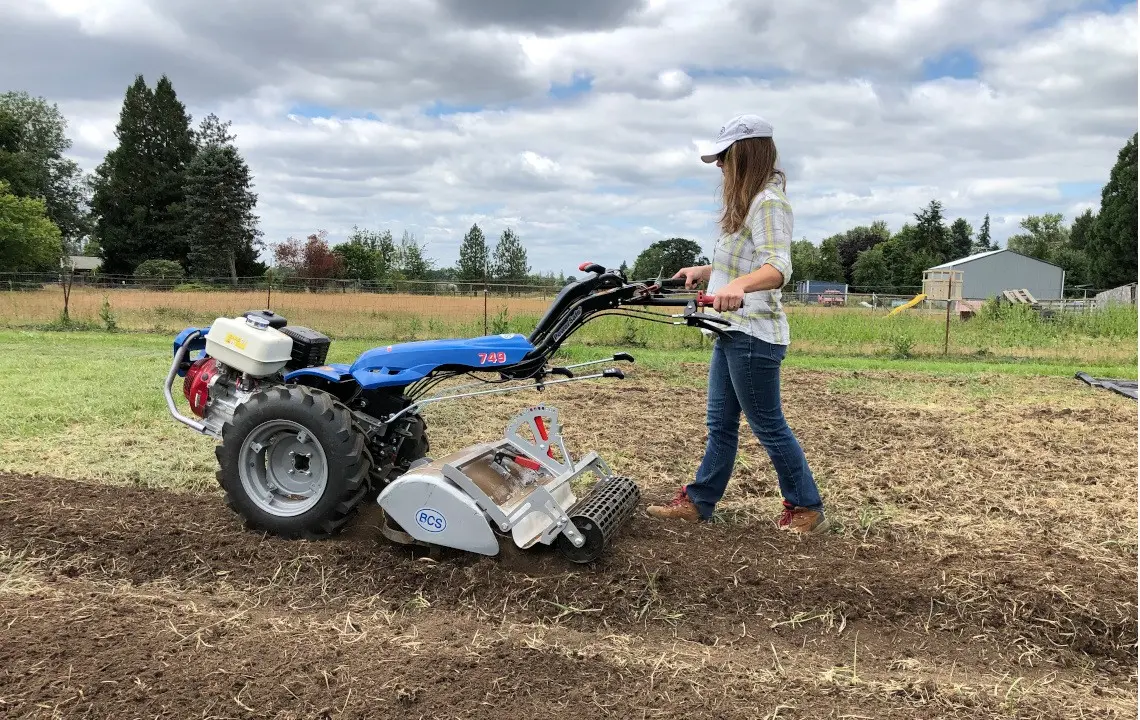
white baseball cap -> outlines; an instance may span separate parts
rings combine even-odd
[[[716,161],[718,155],[738,140],[761,137],[773,137],[773,127],[768,121],[757,115],[751,114],[742,114],[732,118],[723,125],[709,153],[701,155],[701,159],[706,163],[712,163]]]

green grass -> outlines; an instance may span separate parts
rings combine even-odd
[[[0,331],[0,397],[4,398],[4,412],[0,414],[0,471],[40,473],[177,489],[206,489],[214,486],[213,440],[188,431],[170,418],[160,388],[171,363],[171,337],[153,334],[94,331]],[[892,359],[888,357],[834,357],[793,353],[785,363],[793,369],[835,371],[820,379],[836,392],[857,392],[864,383],[882,379],[883,392],[896,394],[911,389],[918,398],[931,373],[959,376],[967,383],[979,383],[979,393],[1014,392],[1026,382],[1013,376],[1071,376],[1079,369],[1101,376],[1136,378],[1136,366],[1069,365],[1054,361],[991,362],[958,358]],[[646,370],[654,371],[667,386],[701,388],[709,349],[668,350],[580,344],[565,348],[558,360],[568,362],[596,359],[621,351],[631,351],[637,361],[633,367],[622,365],[632,377]],[[361,340],[343,340],[332,343],[330,361],[351,362],[360,352],[378,344]],[[849,376],[850,370],[872,373],[866,380]],[[986,377],[997,378],[997,386],[981,387]],[[181,387],[176,384],[174,394],[182,406]],[[1085,387],[1073,380],[1074,395]],[[522,392],[520,403],[534,396]]]

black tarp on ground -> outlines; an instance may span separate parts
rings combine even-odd
[[[1091,386],[1104,388],[1133,399],[1138,399],[1138,384],[1136,380],[1131,380],[1100,378],[1094,378],[1083,372],[1078,372],[1075,377],[1083,381]]]

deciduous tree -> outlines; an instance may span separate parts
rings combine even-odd
[[[21,197],[44,199],[47,216],[60,230],[62,241],[69,251],[77,252],[80,240],[90,231],[89,188],[77,163],[64,156],[72,144],[67,135],[67,122],[56,105],[22,91],[0,93],[0,179],[9,182],[11,194]]]
[[[292,237],[276,246],[274,253],[276,265],[299,278],[316,279],[333,279],[343,277],[344,264],[339,256],[331,250],[327,242],[327,231],[322,230],[310,235],[303,241]]]
[[[57,269],[63,250],[61,231],[47,216],[46,201],[42,198],[19,197],[12,193],[6,181],[0,180],[0,267],[15,271],[40,271]]]
[[[701,246],[693,240],[679,237],[656,241],[637,256],[632,273],[632,278],[638,280],[656,279],[659,275],[663,278],[671,278],[680,268],[709,263],[701,254]]]

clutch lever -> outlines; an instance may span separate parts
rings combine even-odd
[[[719,318],[714,318],[709,316],[697,315],[687,319],[686,324],[696,327],[706,329],[721,338],[728,338],[727,333],[723,330],[715,326],[713,323],[720,323],[727,326],[729,323]]]

